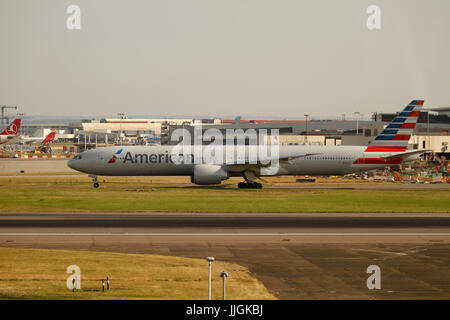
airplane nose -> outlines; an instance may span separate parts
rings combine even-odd
[[[86,160],[89,160],[89,154],[84,153],[80,153],[73,158],[67,162],[67,166],[77,171],[84,172],[88,169],[90,164],[89,161],[87,162]]]
[[[75,157],[67,162],[67,166],[71,168],[72,169],[79,171],[82,169],[83,165],[83,161],[79,161],[81,160],[76,158],[78,157]]]
[[[72,159],[67,162],[67,166],[71,168],[76,170],[75,165],[75,161],[76,160]]]

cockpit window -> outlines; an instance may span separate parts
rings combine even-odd
[[[76,159],[81,160],[82,158],[82,156],[80,155],[78,155],[73,158]]]

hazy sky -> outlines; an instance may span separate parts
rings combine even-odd
[[[370,0],[309,0],[119,0],[0,0],[0,104],[17,105],[25,114],[103,116],[123,112],[129,115],[151,115],[270,116],[302,118],[304,114],[335,117],[343,113],[353,114],[356,110],[368,115],[374,111],[396,112],[414,98],[423,98],[427,107],[450,105],[450,1],[446,0]],[[71,3],[81,7],[81,30],[70,31],[66,27],[66,9]],[[366,9],[373,3],[381,8],[381,30],[369,31],[366,26]]]

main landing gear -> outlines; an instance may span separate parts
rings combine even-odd
[[[238,183],[238,188],[247,188],[258,189],[262,189],[263,185],[260,183],[253,181],[258,178],[256,176],[253,171],[245,171],[241,173],[243,174],[242,175],[245,180],[246,181]]]
[[[255,182],[245,181],[247,182],[242,182],[238,183],[238,188],[249,188],[258,189],[262,189],[262,187],[263,187],[261,183]]]

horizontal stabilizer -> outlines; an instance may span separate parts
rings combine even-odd
[[[413,155],[418,155],[429,152],[432,152],[432,150],[413,150],[415,151],[406,152],[393,155],[385,157],[382,158],[386,159],[401,158],[406,158]]]

